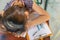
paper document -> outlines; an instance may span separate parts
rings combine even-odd
[[[41,23],[43,24],[37,25],[29,29],[28,34],[30,38],[30,40],[34,40],[39,38],[42,37],[46,36],[53,33],[51,31],[50,29],[46,23]]]

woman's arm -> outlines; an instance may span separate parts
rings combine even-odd
[[[39,22],[40,22],[40,25],[43,21],[44,22],[50,19],[50,17],[48,13],[43,9],[34,2],[33,3],[33,7],[32,5],[33,10],[37,12],[40,16],[41,17],[39,17],[35,20],[34,21],[35,23]],[[36,21],[37,21],[38,22],[36,22]]]
[[[33,7],[32,5],[33,10],[37,12],[40,16],[34,20],[33,21],[27,22],[27,27],[34,26],[32,25],[40,24],[49,20],[50,18],[49,14],[39,6],[34,2],[33,3]]]

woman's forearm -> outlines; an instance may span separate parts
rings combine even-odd
[[[27,24],[29,28],[29,26],[33,26],[39,24],[40,24],[49,20],[49,17],[45,16],[39,16],[39,17],[34,20],[33,20],[28,23]]]
[[[39,6],[34,2],[33,3],[33,7],[32,5],[33,10],[37,12],[38,14],[43,15],[49,15],[46,11]]]
[[[29,26],[27,27],[35,25],[40,24],[49,20],[50,18],[49,14],[44,10],[35,3],[33,3],[33,10],[37,12],[40,16],[37,18],[33,20],[26,24]]]

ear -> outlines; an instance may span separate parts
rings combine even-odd
[[[24,15],[25,14],[27,18],[28,20],[29,18],[29,11],[25,11]]]

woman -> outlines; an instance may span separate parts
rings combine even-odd
[[[12,39],[9,39],[9,37],[12,38],[13,36],[13,39],[14,40],[14,39],[17,40],[17,39],[20,40],[20,36],[22,39],[22,40],[26,37],[24,35],[26,34],[25,27],[25,23],[27,19],[26,20],[26,15],[24,13],[26,10],[26,8],[22,7],[24,8],[22,8],[18,6],[13,6],[9,7],[4,13],[3,18],[3,23],[6,29],[6,35],[7,33],[6,37],[7,35],[7,40],[12,40]],[[9,36],[10,33],[11,36]],[[15,38],[15,37],[16,37],[17,38]]]
[[[36,25],[36,24],[40,24],[49,20],[50,17],[49,15],[47,12],[41,8],[41,7],[37,6],[37,4],[34,2],[31,3],[31,5],[28,7],[29,2],[33,0],[29,0],[29,1],[26,0],[24,1],[23,2],[22,4],[24,4],[24,6],[26,6],[31,11],[32,8],[35,11],[40,15],[37,19],[34,20],[29,22],[27,20],[26,27],[28,29],[32,26]],[[18,4],[15,4],[15,2],[12,2],[12,5],[18,5]],[[28,15],[28,13],[26,12],[26,15]],[[28,2],[28,4],[26,3],[26,1]],[[18,2],[16,2],[16,3],[18,3]],[[48,40],[46,39],[46,40]],[[17,1],[17,0],[16,0]],[[19,3],[20,4],[20,3]],[[30,8],[30,9],[29,8]]]
[[[49,14],[34,2],[32,0],[22,0],[20,1],[20,0],[13,0],[8,3],[9,5],[6,5],[7,7],[5,8],[5,10],[11,6],[13,5],[20,5],[21,6],[23,5],[23,6],[26,6],[30,10],[32,9],[37,12],[39,15],[42,15],[40,16],[41,18],[37,18],[36,20],[32,21],[33,22],[27,23],[27,27],[29,25],[30,26],[30,23],[31,23],[32,26],[32,23],[33,23],[33,25],[35,25],[35,23],[41,24],[42,22],[48,21],[50,18]],[[17,3],[19,3],[17,4]],[[38,21],[36,22],[36,21]],[[19,2],[18,2],[19,1]],[[21,1],[22,1],[22,2]],[[27,14],[26,14],[27,15]],[[43,17],[43,18],[42,18]]]

